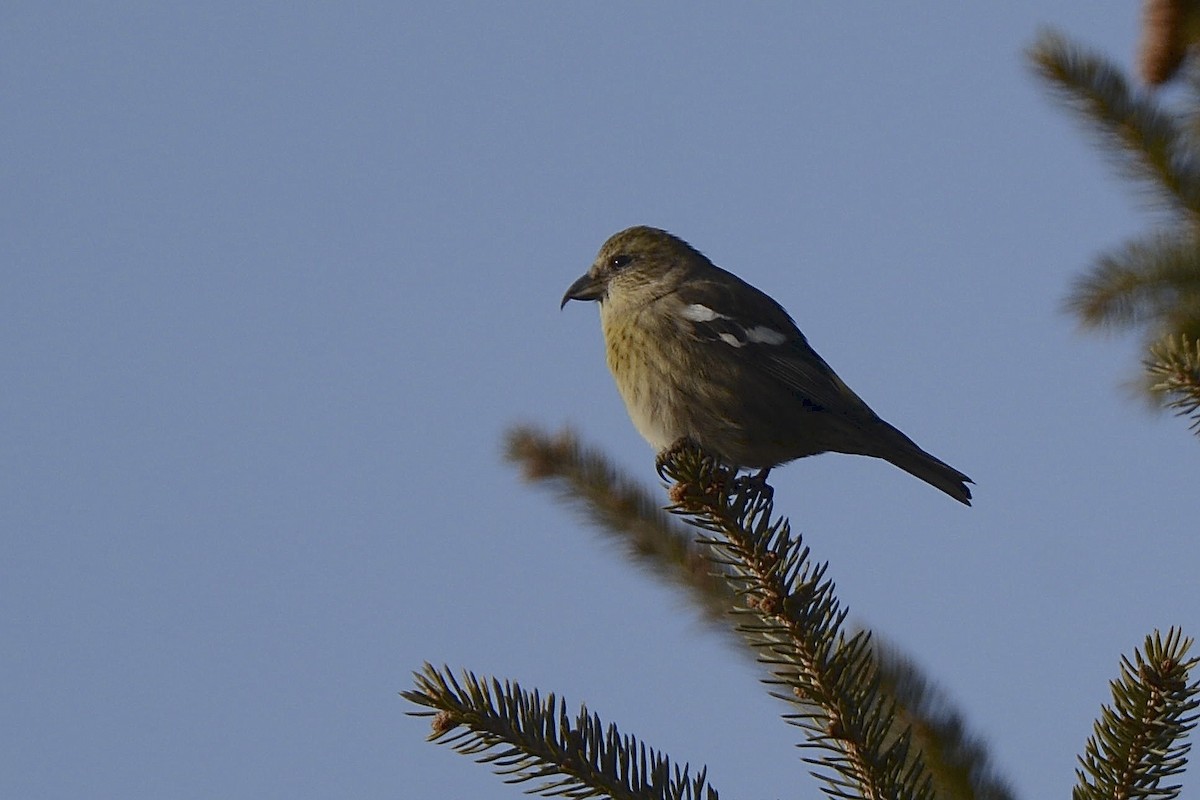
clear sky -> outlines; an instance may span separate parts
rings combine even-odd
[[[727,797],[816,797],[789,729],[750,665],[667,588],[656,584],[500,459],[502,432],[515,422],[570,426],[653,486],[653,453],[631,426],[605,368],[595,307],[557,303],[609,234],[634,223],[664,226],[782,301],[822,355],[879,413],[978,483],[970,510],[881,461],[832,455],[802,461],[774,473],[777,503],[829,568],[854,616],[909,652],[953,697],[1023,797],[1063,796],[1121,653],[1173,623],[1200,634],[1200,550],[1195,507],[1198,444],[1178,419],[1149,414],[1120,387],[1139,355],[1132,339],[1082,336],[1060,307],[1071,280],[1099,253],[1154,225],[1152,213],[1031,75],[1022,52],[1049,23],[1129,64],[1138,34],[1138,2],[250,4],[9,2],[0,9],[3,179],[0,207],[0,796],[13,798],[518,797],[481,766],[422,740],[428,727],[397,694],[425,659],[509,678],[579,701],[679,760],[706,765]]]

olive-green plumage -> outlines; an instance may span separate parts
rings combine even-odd
[[[795,459],[830,451],[882,458],[969,505],[971,497],[967,476],[920,449],[904,434],[878,417],[832,370],[809,345],[785,310],[766,294],[716,265],[681,239],[659,229],[639,226],[615,234],[603,245],[592,267],[568,289],[563,300],[599,300],[608,364],[634,424],[650,444],[661,451],[685,436],[734,467],[767,469]]]

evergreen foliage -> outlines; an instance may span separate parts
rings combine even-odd
[[[1190,428],[1200,436],[1200,340],[1191,343],[1186,336],[1174,337],[1168,336],[1151,347],[1150,358],[1144,363],[1151,380],[1150,390],[1159,393],[1165,406],[1174,410],[1179,415],[1191,418]]]
[[[711,620],[727,622],[770,669],[772,693],[791,706],[785,718],[805,731],[807,759],[829,797],[933,797],[969,800],[1009,800],[1013,794],[991,768],[983,744],[968,734],[961,717],[909,660],[890,649],[879,650],[870,633],[846,628],[847,613],[827,576],[828,565],[812,562],[807,548],[784,519],[773,518],[771,487],[735,476],[699,450],[683,449],[661,467],[671,482],[671,512],[705,532],[696,542],[597,450],[581,446],[571,433],[549,434],[521,427],[508,434],[508,455],[532,479],[550,485],[609,534],[625,540],[629,557],[655,575],[682,587]],[[612,765],[642,764],[655,779],[637,783],[644,797],[660,797],[662,792],[711,791],[685,768],[677,771],[666,758],[650,749],[640,762],[641,744],[612,732],[599,737],[600,722],[585,709],[569,724],[560,703],[553,728],[549,705],[513,684],[481,679],[467,672],[460,685],[450,672],[427,667],[406,697],[435,713],[433,738],[492,762],[511,780],[542,781],[533,791],[572,791],[574,796],[626,796],[631,766],[619,770]],[[568,744],[584,741],[570,731],[583,731],[586,717],[592,749],[569,752]],[[712,613],[719,603],[727,613]]]
[[[553,489],[557,498],[581,510],[599,531],[619,542],[630,559],[651,574],[686,590],[694,605],[723,630],[736,632],[737,615],[729,612],[746,604],[732,589],[726,568],[710,560],[711,552],[655,503],[650,493],[610,462],[598,448],[582,446],[575,434],[567,429],[554,434],[523,425],[509,431],[506,438],[506,456],[520,467],[528,479]],[[896,705],[895,729],[910,728],[926,760],[938,797],[968,800],[1012,800],[1012,791],[993,770],[982,742],[969,731],[961,713],[917,667],[915,663],[893,647],[874,642],[880,653],[881,690],[891,695]],[[748,640],[744,633],[735,639],[743,647]],[[754,655],[753,648],[742,651]]]
[[[731,605],[740,602],[719,570],[708,557],[708,549],[696,541],[691,531],[666,512],[652,493],[609,461],[599,449],[582,446],[570,430],[549,434],[530,427],[515,427],[506,434],[506,457],[522,469],[526,478],[554,488],[559,499],[580,510],[596,529],[618,543],[633,562],[657,577],[685,589],[709,621],[728,629],[727,615]]]
[[[1077,771],[1078,783],[1073,793],[1074,800],[1101,800],[1105,798],[1145,798],[1149,800],[1170,800],[1179,794],[1180,786],[1162,783],[1182,773],[1190,746],[1181,739],[1195,726],[1198,684],[1189,682],[1189,671],[1198,661],[1186,657],[1192,642],[1172,627],[1164,640],[1157,632],[1147,637],[1141,650],[1135,651],[1134,660],[1122,657],[1119,679],[1111,683],[1113,704],[1103,708],[1080,762],[1083,769]]]
[[[1093,267],[1075,281],[1065,305],[1085,327],[1140,330],[1146,343],[1148,372],[1140,381],[1156,402],[1192,415],[1200,389],[1195,370],[1187,369],[1186,355],[1200,344],[1200,66],[1185,62],[1180,79],[1186,86],[1183,100],[1173,108],[1150,91],[1135,89],[1116,63],[1048,31],[1031,47],[1029,55],[1038,75],[1084,122],[1125,175],[1139,184],[1150,201],[1165,212],[1156,229],[1100,256]]]
[[[415,676],[417,689],[401,693],[406,699],[433,710],[413,713],[434,718],[429,740],[450,744],[455,750],[492,765],[510,783],[534,782],[531,793],[572,798],[609,797],[618,800],[717,800],[719,794],[707,784],[704,770],[690,776],[688,767],[672,766],[670,760],[630,735],[622,736],[614,724],[606,726],[584,706],[573,719],[567,712],[566,703],[552,694],[543,699],[537,691],[527,692],[515,682],[479,679],[468,671],[460,684],[446,667],[440,670],[427,663]]]
[[[828,563],[813,563],[801,537],[793,534],[787,519],[773,519],[773,492],[764,482],[739,478],[695,446],[679,448],[662,463],[659,474],[675,483],[671,490],[672,511],[710,535],[703,541],[713,548],[713,560],[727,569],[728,580],[745,603],[738,611],[738,627],[756,647],[759,659],[772,671],[773,696],[792,704],[795,709],[784,717],[807,735],[804,746],[815,754],[805,758],[829,797],[932,799],[932,779],[907,727],[897,731],[897,706],[880,688],[880,674],[869,631],[848,632],[845,622],[848,612],[836,596],[834,583],[826,577]]]
[[[533,479],[555,481],[561,495],[584,508],[592,519],[616,536],[625,531],[631,557],[655,574],[678,583],[709,615],[719,600],[732,612],[736,629],[770,671],[771,694],[792,706],[785,719],[803,731],[808,764],[830,798],[1009,800],[1012,792],[992,770],[982,743],[968,735],[961,718],[906,658],[873,645],[871,632],[851,630],[825,563],[817,563],[786,519],[773,517],[773,490],[763,482],[738,476],[695,447],[681,447],[660,464],[660,474],[671,482],[669,511],[705,533],[693,542],[597,451],[581,447],[569,432],[552,436],[525,427],[509,433],[508,454]],[[492,765],[510,783],[531,783],[529,791],[548,796],[716,800],[705,767],[696,772],[602,721],[585,707],[571,718],[564,700],[467,672],[457,681],[448,668],[426,666],[404,697],[425,709],[411,714],[433,717],[431,739]],[[1197,660],[1185,657],[1191,642],[1173,628],[1164,641],[1156,631],[1131,661],[1123,658],[1121,676],[1113,685],[1114,706],[1104,709],[1083,757],[1075,800],[1139,797],[1174,798],[1179,786],[1162,784],[1183,771],[1189,747],[1183,739],[1194,725],[1198,688],[1188,677]],[[714,567],[702,577],[696,561],[703,555]]]

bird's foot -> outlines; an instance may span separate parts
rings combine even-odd
[[[749,490],[753,490],[761,492],[767,500],[773,499],[773,487],[766,482],[771,468],[767,467],[761,469],[756,473],[739,476],[734,482],[734,487],[736,491]]]

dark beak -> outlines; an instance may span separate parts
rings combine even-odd
[[[605,289],[604,282],[594,277],[590,274],[584,274],[569,287],[563,297],[560,306],[560,310],[570,300],[592,301],[602,299]]]

